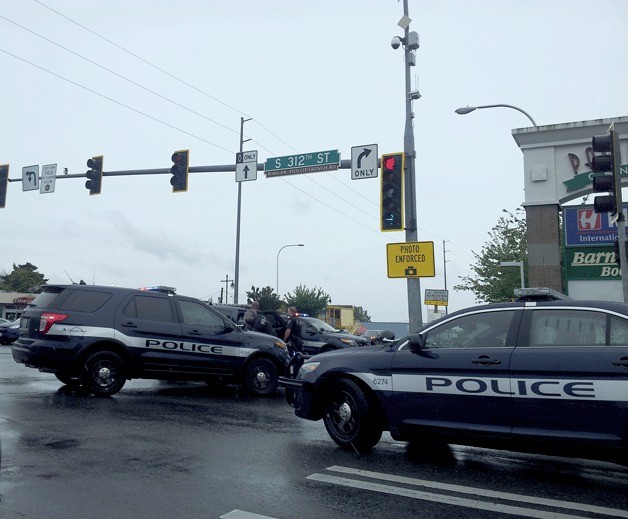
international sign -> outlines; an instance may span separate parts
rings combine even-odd
[[[563,217],[565,233],[565,245],[568,247],[590,247],[612,245],[618,236],[618,228],[616,224],[612,222],[608,213],[595,213],[592,205],[563,207]],[[628,216],[628,204],[623,204],[623,210],[624,216]]]
[[[410,278],[431,277],[435,277],[434,248],[434,242],[421,242],[391,243],[387,244],[387,269],[389,278]]]
[[[425,289],[425,305],[432,306],[448,306],[448,290]]]
[[[340,154],[338,150],[324,151],[270,158],[266,159],[264,170],[267,177],[271,177],[335,170],[339,169],[340,163]]]

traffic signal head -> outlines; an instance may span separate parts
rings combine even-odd
[[[594,155],[591,161],[591,170],[596,173],[593,178],[592,185],[594,193],[608,192],[608,194],[603,196],[596,196],[594,199],[594,211],[597,213],[607,212],[608,213],[618,213],[619,204],[618,202],[621,198],[619,173],[615,158],[616,158],[616,153],[615,133],[612,129],[607,135],[592,137],[592,146],[594,153],[604,153]]]
[[[404,198],[403,194],[405,163],[405,156],[403,153],[383,154],[381,160],[381,226],[381,231],[399,231],[404,229]]]
[[[8,184],[8,178],[9,164],[0,165],[0,208],[5,208],[7,190]]]
[[[95,156],[87,161],[87,165],[90,169],[86,173],[87,180],[85,186],[89,191],[91,195],[101,194],[102,177],[103,171],[103,155],[100,156]]]
[[[173,188],[173,192],[187,191],[188,187],[189,159],[189,150],[180,150],[174,152],[171,158],[173,165],[170,170],[172,175],[170,182]]]

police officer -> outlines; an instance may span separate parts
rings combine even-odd
[[[245,313],[243,318],[244,322],[244,330],[253,330],[255,321],[258,316],[260,305],[258,301],[252,301],[251,308],[247,309]]]
[[[295,350],[302,353],[303,351],[303,341],[301,333],[301,330],[298,319],[297,311],[296,307],[292,306],[288,308],[288,314],[289,320],[286,326],[286,330],[284,336],[284,342],[291,342]]]

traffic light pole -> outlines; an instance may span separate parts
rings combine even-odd
[[[614,193],[616,201],[618,238],[620,265],[620,271],[622,283],[623,295],[623,299],[624,303],[628,303],[628,255],[626,251],[626,223],[623,208],[621,184],[621,171],[620,173],[621,158],[618,134],[614,128],[614,124],[612,124],[609,131],[612,142],[611,150],[613,155],[612,159],[614,184]]]
[[[406,158],[406,166],[404,190],[405,194],[405,216],[406,242],[418,242],[416,209],[415,150],[412,103],[413,99],[411,87],[411,68],[414,63],[414,53],[409,44],[409,23],[405,25],[404,46],[405,76],[405,91],[406,115],[404,137],[404,151]],[[409,329],[412,333],[422,325],[421,296],[420,278],[408,277],[407,282],[407,288],[409,323]],[[404,15],[409,18],[408,11],[408,0],[404,0]]]

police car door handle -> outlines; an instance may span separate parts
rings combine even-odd
[[[620,361],[614,362],[612,364],[617,366],[621,366],[625,368],[628,368],[628,357],[624,357],[619,360]]]
[[[137,325],[132,322],[128,322],[121,324],[122,327],[137,328]]]
[[[470,362],[477,364],[484,365],[488,365],[501,364],[501,361],[498,359],[488,357],[490,356],[483,355],[473,360]]]

